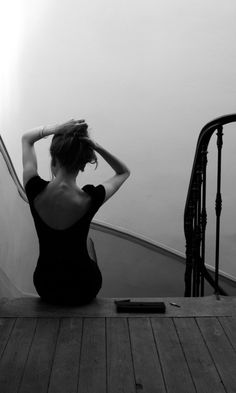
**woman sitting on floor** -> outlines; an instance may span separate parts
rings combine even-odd
[[[95,298],[102,286],[102,275],[97,263],[95,251],[91,239],[87,250],[87,238],[91,221],[98,210],[120,187],[130,175],[130,171],[125,164],[89,137],[87,124],[82,120],[72,120],[61,125],[50,127],[40,127],[26,133],[22,136],[23,164],[23,182],[33,218],[39,241],[39,256],[33,276],[34,285],[41,299],[46,302],[60,304],[82,305],[90,302]],[[83,172],[87,163],[97,163],[96,153],[99,153],[115,172],[114,176],[97,186],[87,184],[81,188],[77,186],[76,179],[80,171]],[[37,161],[34,146],[35,142],[49,135],[54,135],[50,146],[52,181],[45,181],[39,176],[37,170]]]

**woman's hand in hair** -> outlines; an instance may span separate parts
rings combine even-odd
[[[79,130],[80,127],[86,125],[85,120],[78,120],[72,119],[64,123],[54,126],[54,134],[65,134],[73,132],[77,130]]]

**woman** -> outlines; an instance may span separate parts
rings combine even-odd
[[[72,120],[64,124],[53,127],[41,127],[26,133],[22,136],[23,164],[23,182],[33,218],[39,241],[39,256],[33,278],[35,287],[42,300],[49,303],[79,305],[88,303],[94,299],[102,286],[102,276],[96,261],[95,254],[91,247],[89,256],[87,245],[87,238],[91,221],[98,210],[120,187],[129,176],[130,172],[126,165],[89,137],[87,125],[84,120]],[[80,171],[83,171],[87,163],[97,163],[96,153],[100,154],[115,172],[114,176],[96,187],[89,184],[79,189],[76,183],[76,179]],[[34,146],[35,142],[50,135],[54,135],[50,146],[52,181],[45,181],[39,176],[37,170],[37,161]]]

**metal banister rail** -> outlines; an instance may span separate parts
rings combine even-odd
[[[186,259],[185,282],[185,296],[204,296],[204,280],[206,279],[214,289],[216,294],[228,295],[219,285],[219,257],[220,235],[220,223],[222,203],[221,192],[221,155],[223,143],[223,126],[236,121],[236,114],[230,114],[215,119],[205,125],[201,131],[197,143],[190,181],[186,201],[184,215],[184,230],[186,242]],[[206,268],[205,263],[205,235],[207,222],[206,199],[206,176],[208,145],[211,138],[215,131],[217,131],[217,148],[218,152],[217,175],[217,186],[215,206],[216,218],[216,237],[215,260],[215,278],[212,277]]]

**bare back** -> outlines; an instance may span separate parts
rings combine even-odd
[[[63,230],[68,228],[71,226],[86,214],[90,206],[91,198],[87,193],[79,189],[73,189],[67,186],[61,185],[56,185],[51,182],[34,200],[34,206],[38,214],[43,221],[50,227],[57,230]]]

